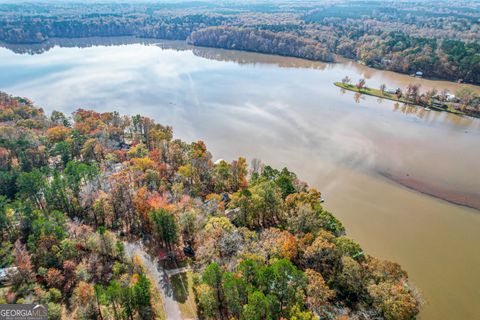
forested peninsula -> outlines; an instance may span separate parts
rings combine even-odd
[[[250,165],[241,157],[231,162],[214,161],[203,141],[188,143],[174,138],[172,129],[140,115],[126,116],[113,112],[100,113],[80,108],[70,117],[54,110],[49,116],[27,99],[0,93],[0,267],[1,271],[0,303],[48,303],[49,319],[165,319],[160,284],[143,264],[141,257],[129,255],[126,249],[131,244],[142,244],[155,259],[160,259],[166,271],[173,266],[190,270],[192,276],[185,294],[191,291],[195,317],[202,319],[338,319],[413,319],[419,312],[419,296],[408,281],[407,273],[396,263],[380,260],[365,253],[358,243],[347,237],[340,221],[322,207],[320,192],[301,181],[288,169],[277,170],[254,159]]]
[[[456,2],[427,0],[419,2],[397,1],[349,1],[339,0],[326,3],[300,3],[293,1],[228,3],[211,1],[160,3],[101,3],[86,5],[78,3],[36,3],[0,4],[0,41],[8,43],[39,43],[51,38],[68,38],[130,36],[174,40],[186,40],[193,45],[243,50],[282,55],[329,62],[334,61],[336,55],[353,59],[372,67],[410,74],[420,73],[425,77],[480,84],[480,3],[468,1]]]

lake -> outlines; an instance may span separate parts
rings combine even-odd
[[[28,97],[48,112],[58,110],[70,114],[79,107],[103,111],[117,110],[121,113],[146,115],[161,123],[173,126],[176,137],[189,141],[204,140],[215,158],[231,160],[239,156],[259,159],[278,168],[287,167],[297,173],[301,179],[318,188],[326,199],[324,206],[342,220],[349,235],[360,243],[364,249],[373,255],[398,262],[406,269],[426,301],[421,313],[421,319],[480,319],[480,210],[480,120],[396,103],[340,90],[332,84],[347,75],[355,81],[365,77],[368,86],[377,87],[384,83],[390,88],[403,87],[412,82],[420,83],[422,91],[431,88],[458,90],[461,84],[413,78],[406,75],[372,69],[347,60],[332,64],[307,61],[299,59],[217,49],[190,47],[181,42],[120,38],[98,39],[55,40],[35,46],[8,46],[0,48],[0,90],[16,95]]]

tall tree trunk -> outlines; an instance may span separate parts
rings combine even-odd
[[[100,306],[99,300],[97,294],[96,297],[97,307],[98,311],[100,320],[103,320],[103,318]]]

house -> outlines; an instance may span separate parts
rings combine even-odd
[[[217,159],[214,163],[214,165],[219,165],[220,163],[225,161],[226,160],[219,158],[221,159]]]
[[[398,89],[386,89],[385,92],[391,94],[396,94]]]
[[[222,202],[223,201],[226,203],[230,202],[231,199],[230,198],[228,194],[229,193],[225,193],[225,192],[221,194],[222,198]]]
[[[0,283],[5,283],[11,280],[11,278],[17,274],[18,272],[18,268],[16,267],[10,267],[6,268],[0,268]]]
[[[391,64],[392,62],[392,60],[384,58],[382,58],[381,63],[382,65],[387,66]]]
[[[455,95],[450,93],[448,93],[444,96],[446,96],[446,100],[451,102],[455,102],[457,100]]]
[[[225,214],[230,220],[234,220],[240,215],[241,211],[241,209],[237,207],[238,208],[230,209],[225,210]]]

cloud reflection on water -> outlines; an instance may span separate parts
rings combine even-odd
[[[102,47],[99,39],[84,39],[79,49],[72,42],[47,44],[48,50],[32,49],[44,53],[37,55],[18,55],[6,49],[0,49],[0,70],[9,70],[0,75],[1,90],[29,97],[48,111],[55,109],[70,113],[80,107],[105,111],[114,109],[122,113],[132,114],[141,113],[173,126],[177,136],[189,140],[203,138],[215,150],[234,158],[233,152],[272,157],[276,155],[306,154],[312,156],[303,161],[312,161],[325,169],[335,170],[337,164],[377,171],[393,170],[421,175],[438,182],[444,181],[464,189],[479,186],[465,180],[454,159],[442,154],[442,161],[446,163],[441,174],[429,165],[446,144],[452,145],[465,155],[462,160],[465,166],[476,166],[477,152],[465,152],[463,147],[478,143],[480,122],[424,110],[364,96],[356,96],[350,92],[342,93],[331,83],[348,74],[354,79],[369,76],[368,85],[377,86],[390,74],[366,68],[348,62],[341,64],[327,64],[297,59],[207,48],[193,48],[181,43],[149,40],[144,43],[131,43],[129,39],[112,40]],[[399,77],[390,79],[389,86],[394,86],[405,79]],[[235,141],[235,149],[230,145]]]

